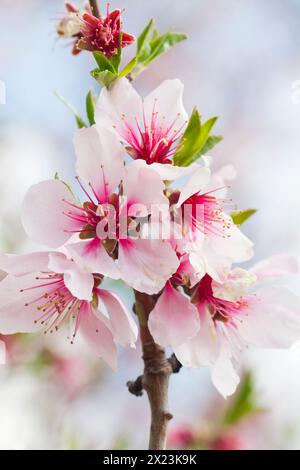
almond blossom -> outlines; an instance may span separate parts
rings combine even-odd
[[[207,273],[215,280],[222,281],[227,274],[233,262],[241,262],[250,259],[253,255],[253,244],[233,222],[231,217],[225,210],[233,204],[227,197],[227,186],[226,181],[232,180],[235,175],[234,167],[228,166],[223,168],[213,175],[209,167],[205,166],[197,168],[179,190],[175,190],[170,197],[171,208],[175,221],[179,220],[183,227],[184,238],[178,242],[178,251],[188,254],[190,262],[195,270],[203,276]]]
[[[64,244],[77,234],[79,239],[68,244],[67,248],[73,259],[84,269],[91,273],[96,272],[114,279],[122,278],[132,287],[142,292],[153,294],[159,292],[169,278],[177,269],[179,262],[175,252],[167,240],[149,240],[136,236],[128,236],[136,227],[135,217],[142,215],[147,218],[151,211],[151,204],[168,205],[168,200],[163,192],[164,186],[158,174],[153,170],[133,164],[125,168],[123,160],[123,148],[114,132],[95,126],[90,128],[78,130],[75,136],[75,149],[77,156],[76,168],[79,176],[78,181],[86,200],[82,205],[61,180],[51,180],[40,183],[29,189],[24,201],[22,218],[24,227],[29,237],[52,248],[57,248]]]
[[[183,105],[183,85],[180,80],[176,79],[165,81],[143,99],[139,95],[127,78],[121,78],[113,83],[109,89],[103,88],[97,101],[95,116],[96,124],[114,129],[124,144],[129,155],[135,160],[143,160],[154,169],[159,172],[164,180],[173,180],[190,172],[192,168],[177,167],[173,165],[173,157],[179,147],[180,140],[183,134],[188,121],[188,116]]]
[[[109,58],[117,54],[120,47],[123,48],[131,44],[135,41],[135,37],[132,35],[122,31],[121,14],[122,14],[121,10],[117,9],[109,13],[109,6],[107,6],[107,13],[106,18],[99,17],[99,18],[88,12],[84,13],[82,16],[82,22],[80,30],[81,34],[81,37],[77,44],[77,48],[95,52],[99,51]]]
[[[105,360],[112,368],[116,369],[116,343],[133,346],[137,338],[137,327],[127,309],[119,297],[112,292],[101,288],[102,276],[84,272],[76,263],[61,252],[38,252],[25,255],[0,255],[0,268],[9,274],[0,283],[0,331],[4,334],[13,334],[19,332],[34,332],[42,329],[46,333],[52,333],[58,330],[64,322],[69,323],[70,334],[69,338],[72,344],[79,331],[94,353]]]
[[[249,271],[238,268],[232,269],[224,282],[218,283],[207,274],[190,290],[184,289],[190,294],[191,299],[169,283],[159,298],[149,318],[149,328],[155,340],[164,346],[171,345],[178,359],[185,367],[211,367],[212,381],[221,394],[226,397],[234,392],[239,382],[239,377],[233,365],[240,361],[241,351],[249,346],[267,348],[289,348],[300,336],[300,299],[287,289],[281,286],[266,286],[260,287],[259,283],[276,279],[297,272],[297,265],[294,259],[285,255],[280,255],[259,263]],[[194,307],[198,313],[198,327],[194,317]],[[194,323],[194,334],[191,328]]]
[[[77,55],[83,50],[98,52],[102,53],[109,58],[118,53],[119,47],[123,48],[131,44],[135,41],[135,37],[122,31],[121,15],[122,11],[118,9],[109,12],[109,6],[107,6],[107,11],[106,18],[101,17],[96,17],[92,12],[91,7],[87,4],[82,11],[70,2],[65,2],[66,14],[60,21],[57,27],[57,33],[61,38],[68,39],[74,39],[74,42],[72,51],[73,55]]]

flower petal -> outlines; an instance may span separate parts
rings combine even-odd
[[[117,364],[117,359],[116,348],[111,331],[106,325],[105,317],[100,312],[96,311],[87,303],[86,303],[81,307],[80,332],[93,352],[98,356],[105,360],[112,369],[116,370]]]
[[[261,261],[253,266],[251,270],[257,277],[258,281],[272,280],[275,279],[288,276],[292,274],[296,274],[298,271],[298,265],[297,260],[293,257],[289,255],[285,254],[279,254],[266,259]]]
[[[300,298],[284,287],[277,286],[275,287],[266,287],[261,289],[257,292],[253,301],[249,303],[249,307],[243,320],[239,325],[239,331],[242,337],[249,343],[256,347],[269,348],[287,348],[293,345],[300,337]]]
[[[104,303],[106,308],[109,315],[110,323],[110,328],[116,341],[123,346],[129,345],[133,346],[137,340],[138,332],[138,328],[131,315],[126,307],[116,294],[106,290],[98,289],[99,296]]]
[[[212,369],[211,375],[213,384],[222,395],[226,398],[234,393],[240,381],[239,377],[237,373],[232,364],[230,355],[225,346],[223,346],[220,354]]]
[[[119,241],[119,247],[118,266],[121,274],[121,278],[129,285],[138,291],[146,293],[150,295],[157,293],[163,288],[166,282],[177,269],[179,265],[179,261],[175,253],[168,242],[163,240],[131,239],[133,238]]]
[[[215,330],[210,314],[202,307],[203,312],[200,315],[200,320],[201,324],[200,329],[195,336],[185,343],[174,348],[174,352],[181,363],[186,367],[195,368],[205,366],[212,366],[217,359],[220,349],[220,342]]]
[[[94,273],[98,273],[108,277],[112,279],[120,279],[120,274],[115,261],[109,256],[99,239],[94,239],[70,244],[67,245],[67,249],[74,260],[85,272]]]
[[[123,178],[124,170],[123,156],[124,150],[117,135],[113,132],[105,128],[94,125],[94,126],[77,130],[74,139],[75,150],[77,158],[76,165],[76,170],[79,176],[84,180],[86,184],[91,184],[100,202],[107,202],[108,195],[112,194]]]
[[[151,163],[148,167],[156,171],[160,176],[162,180],[167,181],[175,181],[186,176],[190,174],[198,168],[198,165],[194,164],[191,165],[187,167],[181,167],[170,164],[155,163]]]
[[[257,279],[256,275],[252,272],[239,268],[233,268],[229,273],[226,280],[222,284],[215,281],[212,282],[212,289],[214,296],[220,299],[233,302],[237,301],[248,293],[251,286],[256,283]]]
[[[148,322],[149,329],[156,343],[164,347],[169,346],[176,347],[185,342],[197,334],[200,327],[199,315],[197,309],[190,301],[190,300],[177,290],[173,288],[171,284],[167,282],[165,289],[159,298],[154,308],[150,314]]]
[[[0,254],[0,269],[4,271],[9,274],[16,276],[21,276],[28,273],[46,270],[48,264],[49,252],[45,251],[43,252],[35,252],[23,255],[5,254]]]
[[[180,80],[176,79],[166,80],[162,83],[145,98],[144,103],[144,107],[146,119],[147,122],[151,122],[153,112],[157,113],[157,117],[160,121],[160,125],[164,125],[168,128],[176,119],[176,130],[178,130],[188,122],[188,116],[183,105],[183,97],[184,85]]]
[[[32,273],[24,276],[17,277],[9,275],[3,280],[0,283],[0,332],[3,334],[12,334],[22,332],[32,332],[40,330],[43,326],[39,323],[34,323],[41,317],[41,313],[37,308],[39,303],[33,301],[41,297],[46,293],[48,289],[47,287],[43,287],[31,289],[32,287],[37,286],[36,273]],[[40,303],[44,303],[42,299]]]
[[[228,227],[225,238],[220,236],[215,236],[211,237],[211,244],[216,253],[225,256],[230,259],[234,262],[240,262],[249,260],[253,255],[253,243],[250,239],[245,236],[237,226],[233,224],[231,218],[227,214],[222,213],[222,217],[227,223]]]
[[[179,207],[191,196],[199,192],[203,192],[207,186],[209,182],[211,173],[209,168],[205,167],[201,167],[196,170],[184,185],[181,191],[179,199],[177,205]]]
[[[94,284],[94,279],[92,274],[85,272],[71,260],[68,260],[63,253],[49,253],[49,269],[56,273],[61,273],[63,274],[65,286],[66,286],[73,296],[80,300],[84,300],[91,301],[93,296],[92,292]]]
[[[228,183],[235,179],[237,175],[237,171],[233,165],[226,165],[216,172],[212,174],[211,179],[205,191],[214,191],[215,195],[219,198],[225,198],[228,191]]]
[[[22,217],[22,222],[27,235],[36,242],[41,243],[53,248],[56,248],[64,244],[70,237],[69,231],[75,231],[80,225],[76,222],[64,214],[68,209],[68,205],[65,201],[75,204],[73,196],[63,182],[56,180],[49,180],[32,186],[28,191],[23,202]]]
[[[152,205],[169,205],[168,199],[164,196],[163,192],[165,187],[163,182],[156,171],[152,170],[150,166],[146,164],[143,160],[137,160],[128,165],[123,184],[124,186],[124,192],[127,198],[127,202],[128,206],[135,204],[143,204],[147,210],[150,211]]]
[[[109,88],[103,87],[96,105],[95,114],[95,120],[98,125],[104,125],[110,129],[111,129],[116,125],[118,132],[123,128],[124,124],[123,120],[126,119],[127,124],[134,126],[136,125],[135,118],[141,114],[143,106],[142,105],[142,100],[127,78],[122,78],[115,81]]]

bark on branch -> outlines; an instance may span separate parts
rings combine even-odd
[[[98,4],[98,1],[96,0],[89,0],[90,5],[92,13],[95,17],[99,18],[100,16],[100,12]]]
[[[151,424],[149,446],[149,450],[164,450],[166,446],[168,424],[172,416],[168,409],[168,391],[170,374],[179,372],[181,365],[174,354],[171,358],[167,359],[164,350],[158,345],[154,341],[147,326],[149,314],[155,306],[156,298],[139,292],[135,292],[136,303],[134,309],[139,319],[144,365],[144,373],[135,380],[127,383],[128,391],[136,396],[141,396],[144,389],[148,396],[151,412]]]

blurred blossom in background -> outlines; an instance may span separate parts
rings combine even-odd
[[[220,115],[216,130],[225,140],[213,150],[215,169],[231,161],[237,168],[240,177],[232,185],[232,196],[241,209],[254,207],[260,210],[244,227],[246,234],[255,241],[257,260],[275,253],[288,252],[300,259],[299,175],[300,169],[300,5],[299,0],[245,1],[227,0],[151,0],[110,1],[111,8],[125,8],[124,23],[128,32],[138,35],[152,16],[160,29],[187,32],[189,40],[177,46],[136,80],[136,87],[145,94],[166,78],[179,78],[185,83],[185,105],[190,112],[195,104],[205,117]],[[94,65],[90,56],[84,53],[74,58],[64,43],[56,39],[55,28],[64,13],[63,0],[1,0],[0,13],[3,19],[0,35],[0,250],[8,252],[20,252],[35,248],[26,239],[20,220],[21,203],[25,192],[33,183],[50,178],[57,172],[62,179],[73,178],[74,154],[72,140],[75,124],[72,115],[53,94],[58,92],[72,102],[83,115],[85,93],[92,87],[97,92],[97,85],[88,74]],[[126,381],[137,376],[142,366],[139,351],[121,351],[118,374],[111,372],[89,353],[79,339],[72,347],[61,334],[53,336],[18,335],[4,338],[8,348],[8,364],[0,368],[0,449],[71,449],[144,448],[149,414],[145,397],[137,399],[127,393]],[[170,408],[175,417],[171,425],[170,448],[259,449],[300,448],[300,348],[297,344],[290,351],[258,352],[245,356],[243,380],[237,394],[226,402],[213,389],[206,370],[184,370],[171,379]],[[128,304],[132,304],[132,296],[120,284],[113,284]],[[300,283],[296,276],[290,286],[297,293]],[[133,46],[125,50],[125,58],[132,54]]]

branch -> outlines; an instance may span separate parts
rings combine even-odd
[[[142,396],[143,394],[144,387],[143,382],[143,375],[139,375],[135,381],[128,381],[126,385],[127,385],[128,391],[132,394],[136,396]],[[182,367],[182,365],[178,359],[177,358],[175,354],[171,354],[173,355],[171,357],[167,359],[172,369],[172,373],[179,373]]]
[[[142,396],[144,387],[143,384],[143,375],[141,375],[134,381],[128,381],[127,383],[128,391],[132,394],[136,396]]]
[[[136,302],[134,308],[139,320],[144,364],[144,373],[135,380],[127,383],[128,391],[136,396],[142,396],[144,389],[148,395],[151,411],[151,425],[149,445],[149,450],[164,450],[166,446],[168,424],[172,416],[168,409],[168,389],[170,374],[179,372],[182,366],[174,354],[167,360],[164,350],[154,342],[147,325],[149,315],[153,308],[157,300],[157,296],[151,296],[137,292],[135,292]]]
[[[172,372],[175,373],[179,373],[180,369],[181,371],[182,366],[181,362],[177,359],[176,355],[173,353],[171,357],[168,360],[172,368]]]
[[[100,18],[100,12],[98,4],[98,1],[96,0],[89,0],[90,5],[92,13],[95,17]]]

